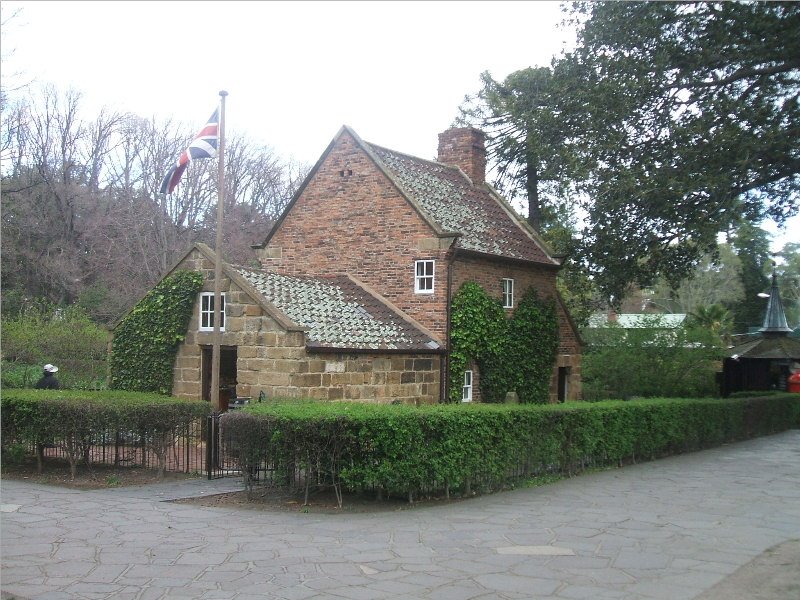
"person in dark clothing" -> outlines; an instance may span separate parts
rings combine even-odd
[[[46,364],[43,368],[43,375],[35,385],[35,389],[60,389],[60,383],[54,374],[58,371],[57,367],[51,364]]]

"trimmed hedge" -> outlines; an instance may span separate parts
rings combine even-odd
[[[776,432],[800,426],[800,395],[787,395],[730,400],[712,399],[658,399],[535,406],[527,405],[441,405],[418,407],[339,403],[295,402],[258,404],[222,417],[222,429],[229,442],[234,442],[243,473],[254,475],[263,463],[284,474],[303,473],[306,480],[355,491],[377,490],[379,496],[385,493],[409,497],[458,490],[466,496],[475,488],[488,491],[511,485],[518,480],[549,473],[573,474],[589,466],[604,466],[671,455]],[[250,490],[255,480],[246,478]]]
[[[143,393],[102,391],[96,392],[73,390],[4,390],[0,404],[3,419],[0,428],[4,448],[13,443],[39,447],[45,444],[55,445],[64,451],[70,463],[71,475],[74,479],[77,464],[85,455],[96,439],[106,432],[143,432],[148,447],[159,460],[159,477],[163,476],[168,448],[172,446],[179,429],[210,413],[207,403]]]

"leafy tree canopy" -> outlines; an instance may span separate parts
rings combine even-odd
[[[565,210],[565,200],[570,194],[570,186],[577,164],[569,158],[565,145],[566,130],[560,120],[559,95],[550,67],[525,68],[512,73],[502,82],[494,79],[488,71],[481,75],[482,87],[476,94],[466,96],[457,123],[478,126],[487,136],[488,157],[495,172],[494,185],[511,199],[523,197],[528,206],[528,222],[538,230],[559,223],[559,213]]]
[[[461,120],[487,130],[490,156],[494,160],[498,187],[512,196],[527,196],[531,224],[546,230],[559,216],[559,204],[569,203],[567,214],[582,216],[586,224],[567,251],[587,269],[604,296],[620,302],[630,285],[651,286],[660,276],[675,288],[706,256],[715,254],[718,234],[769,217],[780,223],[798,212],[800,152],[800,3],[778,2],[597,2],[573,4],[569,12],[578,32],[576,48],[545,67],[523,69],[498,82],[484,72],[481,90],[461,105]]]
[[[756,222],[769,215],[779,223],[798,211],[800,132],[800,3],[735,2],[707,3],[576,3],[572,13],[581,22],[577,49],[554,64],[571,145],[580,151],[591,173],[583,188],[588,197],[588,225],[583,238],[583,250],[603,291],[619,298],[630,281],[648,285],[658,273],[677,284],[716,243],[717,234],[743,219]]]

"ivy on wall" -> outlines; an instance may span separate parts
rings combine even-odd
[[[524,293],[511,319],[507,318],[499,300],[491,298],[476,282],[466,282],[453,297],[451,315],[450,346],[450,402],[461,401],[463,374],[472,361],[476,363],[480,372],[479,382],[482,400],[486,402],[504,402],[507,392],[516,391],[522,403],[547,403],[549,386],[558,346],[559,332],[557,315],[554,303],[539,299],[534,289],[530,288]]]
[[[203,274],[186,270],[178,271],[164,279],[139,302],[115,329],[110,359],[111,389],[152,392],[168,395],[172,392],[173,369],[178,347],[185,337],[196,298],[203,285]]]

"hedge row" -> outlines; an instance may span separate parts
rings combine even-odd
[[[77,464],[86,454],[95,441],[108,432],[136,432],[143,437],[148,447],[158,458],[159,476],[163,476],[168,449],[174,444],[177,433],[195,420],[208,415],[209,409],[207,403],[142,393],[101,391],[97,392],[73,390],[4,390],[0,404],[2,412],[1,434],[4,448],[12,443],[23,444],[40,448],[47,443],[61,448],[69,460],[71,473],[74,479]],[[37,454],[41,460],[41,451]]]
[[[303,474],[306,482],[332,484],[336,490],[367,491],[406,496],[411,500],[421,494],[458,492],[469,495],[474,488],[486,491],[512,485],[517,480],[547,473],[572,474],[584,468],[660,457],[776,432],[800,426],[800,395],[788,395],[742,399],[659,399],[535,406],[527,405],[443,405],[424,407],[302,402],[260,404],[222,416],[222,430],[244,473],[254,475],[265,465],[286,475]],[[252,491],[255,478],[246,478],[247,488]]]

